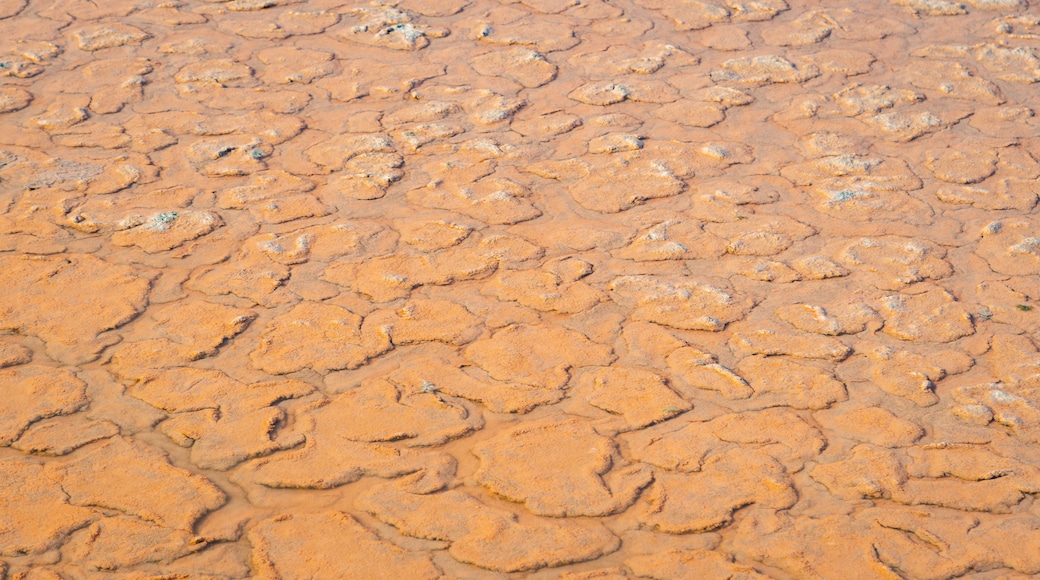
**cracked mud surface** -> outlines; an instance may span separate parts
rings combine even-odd
[[[175,2],[0,0],[0,580],[321,578],[802,579],[828,578],[1015,579],[1040,575],[1040,119],[1040,19],[1036,0],[385,0],[206,0]]]

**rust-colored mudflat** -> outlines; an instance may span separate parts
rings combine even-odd
[[[1035,0],[183,0],[0,0],[0,580],[461,579],[1015,579],[1040,575],[1040,123],[1040,4]]]

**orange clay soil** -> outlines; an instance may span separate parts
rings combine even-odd
[[[0,0],[0,580],[557,578],[562,579],[1015,579],[1040,575],[1040,122],[1040,0],[174,0]]]

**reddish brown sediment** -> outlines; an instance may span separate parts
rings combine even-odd
[[[199,2],[0,0],[0,580],[326,578],[738,579],[895,578],[1009,580],[1040,575],[1040,119],[1040,0],[207,0]]]

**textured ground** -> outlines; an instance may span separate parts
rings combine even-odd
[[[366,3],[341,0],[191,0],[183,2],[0,0],[0,579],[281,578],[923,578],[1021,579],[1040,573],[1040,186],[1040,91],[1040,7],[1032,0],[408,0]]]

